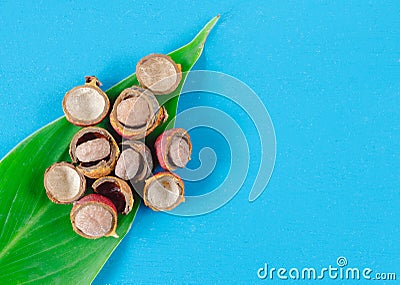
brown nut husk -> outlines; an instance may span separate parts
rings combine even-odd
[[[108,176],[97,179],[93,184],[92,187],[95,193],[101,194],[111,200],[115,206],[117,210],[117,212],[121,213],[125,215],[129,213],[133,206],[134,200],[131,188],[125,181],[116,177],[111,176]]]
[[[48,198],[55,203],[60,204],[69,204],[73,202],[78,200],[85,192],[86,188],[86,180],[82,173],[77,170],[72,164],[65,162],[59,162],[55,163],[46,169],[44,176],[44,185]]]
[[[115,175],[122,179],[131,181],[132,183],[136,183],[144,180],[150,176],[153,166],[153,162],[151,153],[149,149],[143,142],[139,141],[124,141],[122,144],[122,151],[115,168]]]
[[[116,232],[117,222],[117,212],[113,203],[107,198],[98,194],[90,194],[75,202],[70,214],[70,218],[73,230],[84,238],[95,239],[105,236],[111,236],[117,238],[119,237]]]
[[[181,66],[175,63],[169,56],[161,54],[150,54],[139,61],[136,67],[136,75],[139,82],[143,87],[148,89],[152,91],[155,95],[169,94],[176,90],[182,78]]]
[[[96,127],[87,127],[80,130],[73,138],[70,144],[70,148],[69,152],[72,160],[77,166],[75,167],[87,177],[96,179],[109,174],[115,167],[116,162],[119,156],[120,151],[116,142],[109,132],[102,128]]]
[[[65,94],[62,104],[65,115],[68,121],[77,126],[89,126],[94,125],[102,121],[108,113],[110,106],[110,102],[108,96],[98,87],[102,85],[97,78],[93,76],[87,76],[85,85],[75,87]]]
[[[138,140],[143,138],[153,131],[157,126],[164,122],[167,118],[167,114],[164,108],[159,106],[158,102],[154,95],[148,90],[135,86],[134,87],[125,89],[118,97],[115,102],[110,115],[110,121],[112,126],[118,134],[127,139]]]
[[[164,211],[171,210],[176,207],[185,200],[184,197],[184,184],[180,177],[175,174],[168,172],[159,172],[145,181],[144,191],[143,198],[145,205],[149,207],[155,211]]]
[[[184,168],[191,158],[192,148],[192,144],[189,135],[187,131],[181,128],[174,128],[163,132],[157,139],[155,143],[156,154],[161,167],[167,170],[172,171],[178,168]]]

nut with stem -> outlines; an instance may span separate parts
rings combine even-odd
[[[132,183],[136,183],[144,180],[150,176],[153,166],[153,162],[151,153],[149,149],[143,142],[139,141],[133,141],[129,140],[122,143],[122,151],[115,168],[115,175],[122,179],[131,181]]]
[[[110,114],[110,121],[112,126],[118,134],[127,139],[138,140],[143,138],[153,131],[157,126],[164,122],[167,118],[167,114],[164,108],[159,106],[158,102],[154,95],[149,91],[136,86],[125,89],[118,97],[115,102],[112,110]]]
[[[76,168],[89,178],[99,178],[109,174],[114,168],[120,152],[116,142],[109,132],[102,128],[96,127],[87,127],[80,130],[73,138],[70,144],[70,148],[69,152],[73,162],[77,164]]]
[[[62,105],[65,114],[68,121],[77,126],[89,126],[94,125],[102,121],[108,113],[110,106],[109,97],[98,87],[102,85],[97,78],[93,76],[86,76],[86,84],[82,86],[78,86],[68,91],[64,97]]]
[[[180,65],[175,63],[169,56],[161,54],[151,54],[141,59],[138,63],[136,67],[136,75],[139,82],[143,87],[149,89],[156,95],[169,94],[176,90],[182,78],[181,67]]]
[[[172,171],[178,168],[184,168],[190,159],[192,151],[192,145],[189,134],[188,135],[187,131],[181,128],[174,128],[163,132],[157,139],[155,143],[156,154],[161,167],[167,170]]]
[[[156,211],[164,211],[171,210],[176,207],[185,200],[184,197],[184,184],[180,177],[175,174],[168,172],[160,172],[146,180],[144,188],[143,198],[145,205]]]
[[[116,233],[117,221],[117,211],[113,203],[107,198],[98,194],[91,194],[82,198],[75,203],[70,213],[70,218],[73,230],[84,238],[95,239],[105,236],[111,236],[117,238],[119,237]]]
[[[65,162],[60,162],[52,164],[45,172],[44,177],[44,184],[48,198],[55,203],[60,204],[69,204],[79,199],[84,193],[86,189],[86,180],[82,173],[77,170],[72,164]]]
[[[121,213],[125,215],[129,213],[133,206],[134,200],[131,188],[125,181],[116,177],[111,176],[108,176],[97,179],[93,184],[92,187],[95,193],[101,194],[106,197],[113,202],[116,208],[118,213]]]

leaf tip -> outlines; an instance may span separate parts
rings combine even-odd
[[[211,25],[210,29],[213,28],[220,18],[221,16],[222,15],[218,14],[210,20],[208,24],[212,24]]]

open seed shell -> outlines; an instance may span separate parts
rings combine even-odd
[[[86,189],[86,180],[83,174],[76,169],[72,164],[65,162],[60,162],[52,164],[45,172],[44,177],[44,184],[48,198],[55,203],[60,204],[69,204],[79,199],[84,193]]]
[[[150,176],[153,166],[153,162],[151,153],[148,147],[144,143],[140,141],[135,141],[129,140],[122,143],[122,151],[115,168],[115,175],[122,179],[131,181],[132,183],[136,183],[144,180]]]
[[[143,198],[145,205],[149,207],[155,211],[166,211],[171,210],[176,207],[185,200],[184,197],[184,184],[180,177],[175,174],[168,172],[160,172],[146,180],[144,188]]]
[[[117,223],[117,211],[113,203],[107,198],[98,194],[90,194],[75,202],[70,214],[71,223],[74,231],[83,237],[90,239],[96,239],[105,236],[110,236],[118,238],[116,231]]]
[[[182,78],[181,66],[175,63],[169,56],[161,54],[150,54],[139,61],[136,67],[136,75],[139,82],[143,87],[149,89],[156,95],[168,94],[174,91],[178,86]]]
[[[86,80],[86,85],[78,86],[68,91],[64,97],[62,104],[64,112],[68,121],[77,126],[89,126],[94,125],[102,121],[108,113],[110,106],[109,97],[98,87],[102,85],[95,76],[89,76],[85,78]]]
[[[185,167],[188,162],[191,158],[192,149],[192,145],[189,134],[188,135],[187,131],[181,128],[175,128],[164,131],[157,139],[155,143],[156,154],[161,167],[167,170],[172,171],[181,168]]]
[[[119,156],[120,151],[116,142],[109,132],[102,128],[96,127],[87,127],[80,130],[73,138],[70,144],[70,148],[69,152],[72,160],[76,165],[77,169],[83,173],[87,177],[96,179],[109,174],[115,167],[116,162]]]
[[[153,131],[157,126],[164,122],[167,118],[166,110],[162,107],[160,107],[158,102],[154,95],[149,91],[136,86],[125,89],[118,97],[115,102],[112,110],[110,114],[110,121],[112,126],[118,134],[127,139],[138,140],[143,138]]]
[[[95,193],[101,194],[111,200],[115,206],[118,212],[126,215],[130,212],[133,206],[134,200],[131,188],[125,181],[116,177],[111,176],[108,176],[97,179],[93,184],[92,187]]]

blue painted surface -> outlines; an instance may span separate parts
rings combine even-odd
[[[230,284],[279,283],[296,284],[300,281],[259,280],[257,270],[266,263],[271,267],[317,267],[335,266],[337,256],[346,256],[351,267],[369,267],[376,272],[395,272],[400,280],[400,190],[400,120],[398,111],[400,103],[400,5],[398,1],[271,1],[228,2],[204,1],[197,3],[158,1],[119,1],[111,7],[107,1],[92,2],[72,1],[26,1],[22,4],[15,1],[0,1],[0,120],[1,124],[0,155],[4,156],[14,145],[45,124],[62,115],[61,102],[64,92],[81,83],[84,75],[96,74],[107,88],[134,71],[135,64],[143,56],[153,52],[166,53],[188,42],[210,18],[220,13],[221,19],[207,42],[205,52],[195,68],[220,71],[234,76],[248,84],[260,97],[267,108],[274,124],[277,138],[277,160],[272,178],[264,194],[252,204],[247,199],[260,160],[257,156],[251,162],[249,175],[241,191],[224,207],[210,214],[191,218],[178,217],[154,212],[141,206],[131,231],[112,256],[96,279],[95,284],[179,283],[208,284],[213,283]],[[226,151],[223,138],[209,130],[194,130],[192,134],[196,145],[191,168],[198,165],[197,153],[202,146],[213,145],[219,161],[213,174],[197,188],[196,183],[189,183],[191,193],[202,193],[218,184],[226,171]],[[254,126],[240,109],[221,99],[207,95],[181,97],[180,110],[202,103],[221,109],[235,116],[251,142],[250,147],[255,154],[259,150]],[[314,284],[340,284],[345,281],[325,279]],[[365,281],[346,281],[345,284],[364,284]],[[377,284],[396,284],[388,281]]]

